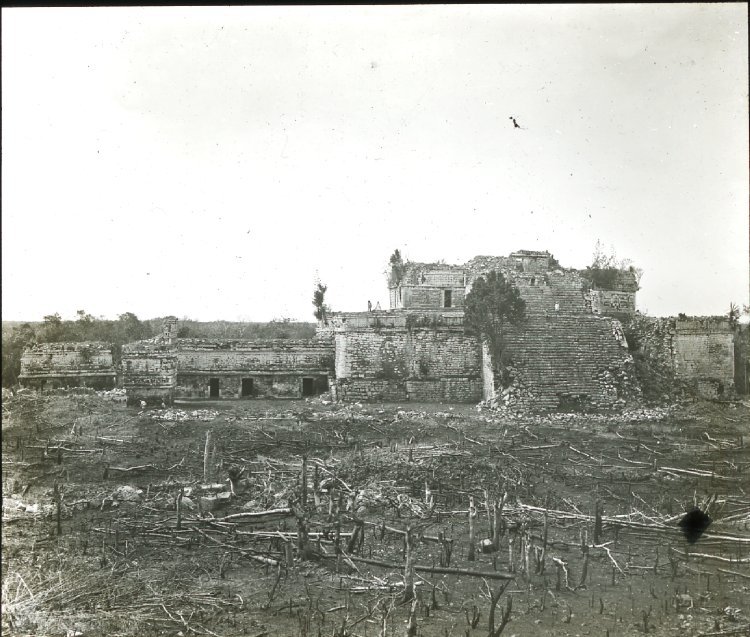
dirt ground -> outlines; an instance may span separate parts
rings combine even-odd
[[[316,400],[205,402],[141,411],[95,395],[39,396],[27,392],[3,404],[2,634],[7,635],[99,635],[482,636],[490,634],[491,596],[500,597],[493,618],[496,631],[507,613],[503,635],[750,635],[750,405],[693,402],[614,415],[564,415],[511,418],[461,405],[333,405]],[[707,510],[713,521],[696,543],[689,543],[677,523],[695,506]],[[405,601],[405,561],[415,563],[415,602]],[[469,511],[475,511],[473,543],[469,531]]]

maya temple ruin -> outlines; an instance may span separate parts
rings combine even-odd
[[[37,344],[23,353],[20,381],[23,386],[38,389],[85,386],[97,389],[125,388],[128,402],[158,403],[194,399],[298,398],[329,393],[335,401],[395,401],[476,403],[491,399],[496,406],[540,412],[557,411],[608,411],[639,399],[643,390],[636,368],[635,356],[704,396],[718,398],[747,392],[747,358],[737,327],[726,317],[647,317],[636,312],[637,272],[631,268],[619,270],[603,284],[591,281],[584,271],[562,267],[549,252],[520,250],[505,257],[478,256],[461,265],[406,262],[399,278],[389,280],[389,309],[360,312],[333,312],[320,321],[314,338],[307,340],[233,340],[177,338],[177,317],[164,318],[162,333],[156,338],[124,344],[118,364],[107,342]],[[524,321],[507,327],[503,337],[509,375],[498,383],[488,348],[464,327],[464,301],[476,278],[495,270],[515,285],[526,304]]]

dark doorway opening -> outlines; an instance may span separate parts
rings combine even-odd
[[[328,378],[326,377],[320,377],[318,381],[318,385],[319,393],[327,392],[329,389]]]
[[[219,378],[211,378],[209,381],[209,394],[210,398],[219,398]]]
[[[253,378],[243,378],[242,381],[241,393],[241,397],[251,397],[253,393]]]
[[[311,396],[315,396],[315,385],[314,378],[303,378],[302,389],[302,393],[303,397]]]
[[[444,301],[443,306],[446,308],[450,308],[452,305],[452,291],[450,290],[444,290]]]

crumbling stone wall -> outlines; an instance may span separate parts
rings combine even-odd
[[[677,377],[692,384],[700,395],[721,396],[732,394],[734,390],[734,333],[725,317],[690,317],[674,319],[674,369]]]
[[[684,384],[700,395],[713,398],[731,395],[735,389],[735,332],[725,317],[673,317],[661,318],[638,315],[627,324],[626,328],[637,365],[638,373],[647,397],[655,398],[673,391]]]
[[[602,315],[625,318],[635,314],[636,309],[635,298],[635,293],[631,292],[604,290],[589,290],[584,297],[590,305],[591,312],[598,315]]]
[[[481,350],[477,339],[463,334],[463,327],[410,328],[404,327],[368,327],[356,324],[350,319],[336,328],[336,385],[337,398],[343,400],[432,401],[475,402],[480,400],[482,395]]]
[[[243,379],[250,382],[247,386],[250,393],[244,397],[268,396],[273,397],[302,397],[306,381],[310,396],[327,391],[334,364],[333,342],[325,338],[306,341],[277,340],[271,341],[221,341],[206,339],[176,339],[175,350],[177,361],[177,375],[176,396],[187,398],[209,398],[212,378],[218,385],[218,398],[243,398]]]
[[[165,403],[170,405],[175,396],[177,369],[177,358],[171,346],[161,338],[157,338],[123,345],[121,364],[123,385],[126,392],[127,400],[130,405],[143,401],[152,404]]]
[[[465,272],[461,266],[442,264],[432,264],[409,262],[406,266],[406,270],[400,282],[396,285],[389,288],[391,309],[404,309],[425,310],[445,308],[445,292],[449,291],[450,303],[449,308],[463,308],[466,288]]]
[[[614,273],[610,290],[594,289],[582,271],[560,268],[549,253],[526,253],[522,251],[509,257],[477,256],[465,264],[469,289],[474,280],[492,270],[500,272],[516,286],[529,307],[536,311],[606,315],[625,320],[635,314],[637,283],[635,273],[625,270]]]
[[[65,342],[38,344],[26,349],[22,355],[19,381],[22,386],[38,389],[85,386],[97,389],[110,389],[115,386],[117,374],[114,366],[111,345],[101,342]]]

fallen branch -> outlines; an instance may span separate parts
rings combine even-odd
[[[110,471],[115,471],[126,472],[147,470],[148,469],[159,470],[157,466],[150,464],[138,466],[130,467],[111,467],[113,466],[106,467]]]
[[[223,543],[208,535],[202,531],[197,527],[193,526],[192,529],[207,539],[221,547],[238,551],[246,557],[250,559],[262,563],[276,566],[280,563],[276,560],[255,554],[245,549]]]
[[[728,558],[720,556],[702,553],[692,553],[679,551],[677,548],[670,547],[673,552],[686,559],[691,558],[697,558],[713,560],[734,564],[750,564],[750,557],[746,558]]]
[[[438,574],[461,575],[499,580],[510,580],[515,579],[515,575],[510,573],[502,572],[486,572],[463,569],[444,567],[431,567],[420,565],[415,565],[414,570],[418,572],[425,572]],[[399,570],[403,570],[405,565],[349,555],[349,557],[352,561],[364,563],[389,569]]]
[[[294,515],[294,514],[291,508],[280,508],[278,509],[273,509],[257,512],[246,512],[229,515],[221,518],[217,518],[212,521],[219,522],[226,522],[235,520],[240,521],[247,521],[262,520],[271,517],[289,517]]]

